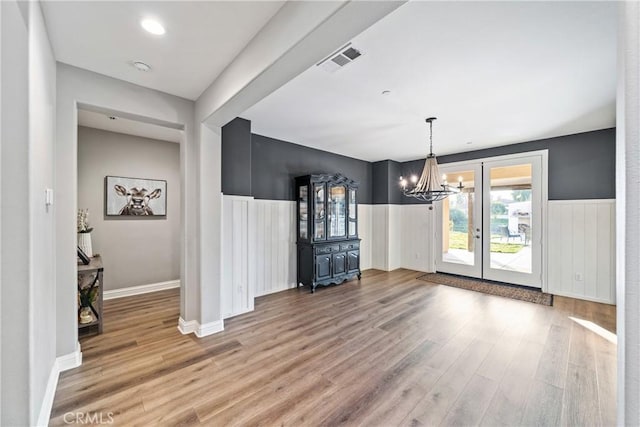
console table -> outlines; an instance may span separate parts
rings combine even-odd
[[[100,256],[93,257],[88,265],[78,263],[78,278],[77,282],[78,296],[78,326],[80,331],[84,333],[88,329],[95,329],[98,334],[102,333],[103,327],[103,268],[102,261]],[[96,289],[96,294],[95,301],[88,306],[92,320],[87,323],[80,323],[80,315],[82,310],[81,303],[80,292],[85,292],[93,289]]]

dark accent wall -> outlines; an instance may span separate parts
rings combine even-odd
[[[258,199],[283,200],[294,200],[294,177],[312,173],[341,173],[360,182],[359,199],[362,204],[414,204],[422,202],[403,196],[399,183],[400,176],[420,175],[424,166],[424,159],[401,163],[391,160],[386,160],[372,163],[251,133],[251,122],[237,117],[222,128],[222,190],[224,194],[252,196]],[[549,200],[602,199],[615,198],[615,128],[595,131],[437,157],[440,164],[548,149],[549,153]]]
[[[550,200],[609,199],[615,199],[615,128],[607,129],[570,135],[491,148],[442,156],[438,156],[438,163],[442,164],[547,149],[549,153],[548,160],[548,195]],[[409,176],[413,174],[420,174],[424,165],[424,159],[402,163],[402,173],[395,177],[396,184],[400,175]],[[410,198],[403,198],[403,204],[415,204],[421,202]],[[399,186],[396,191],[400,193]]]
[[[247,173],[252,169],[251,142],[251,122],[241,118],[236,118],[222,128],[222,163],[221,167],[222,179],[222,192],[225,194],[248,196],[252,196],[252,184],[251,173]]]
[[[397,190],[398,179],[402,174],[402,163],[391,160],[385,160],[372,163],[373,182],[372,195],[372,204],[402,204],[402,193]]]
[[[251,175],[253,196],[258,199],[283,200],[295,200],[293,178],[312,173],[340,173],[359,182],[359,203],[370,204],[372,195],[372,164],[368,162],[275,139],[259,135],[252,134],[251,141],[252,171]]]

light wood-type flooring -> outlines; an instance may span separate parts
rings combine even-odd
[[[113,425],[310,426],[362,425],[366,426],[503,425],[576,426],[615,425],[616,345],[606,339],[606,330],[615,332],[615,307],[556,296],[553,308],[415,280],[421,274],[407,269],[387,273],[369,269],[360,280],[317,290],[313,295],[302,287],[256,299],[255,311],[225,321],[225,332],[200,339],[177,331],[179,296],[177,289],[104,302],[104,334],[82,339],[83,365],[60,375],[50,424],[63,425],[78,414],[101,415],[104,422],[112,412]]]

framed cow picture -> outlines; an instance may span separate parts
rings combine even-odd
[[[133,217],[166,216],[167,206],[167,182],[163,180],[146,179],[112,176],[105,176],[105,208],[107,216],[128,216]]]

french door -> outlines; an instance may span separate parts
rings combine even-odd
[[[438,250],[436,260],[436,270],[438,271],[478,278],[482,277],[482,196],[482,163],[472,163],[459,166],[441,166],[440,170],[449,182],[462,182],[464,189],[459,193],[451,196],[436,204],[436,237]]]
[[[542,288],[543,200],[546,200],[546,190],[543,186],[543,154],[531,154],[444,165],[440,169],[449,182],[462,181],[464,187],[462,191],[436,204],[436,271]]]

